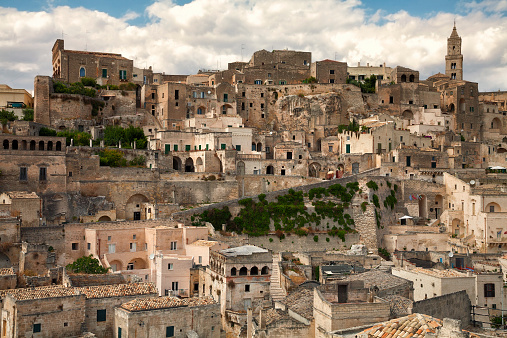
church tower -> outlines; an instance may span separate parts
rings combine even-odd
[[[445,57],[446,65],[446,69],[445,74],[452,80],[463,80],[463,56],[461,53],[462,38],[458,35],[455,24],[454,25],[453,30],[450,36],[447,40],[447,54]]]

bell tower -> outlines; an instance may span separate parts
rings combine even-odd
[[[463,80],[463,56],[461,53],[462,39],[458,34],[454,23],[453,31],[450,36],[447,40],[447,54],[445,57],[446,65],[446,69],[445,73],[449,78],[451,80]]]

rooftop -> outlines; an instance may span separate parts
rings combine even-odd
[[[188,245],[196,246],[207,247],[211,247],[217,244],[219,242],[215,241],[201,240],[197,240],[192,243]]]
[[[190,298],[182,299],[175,297],[168,296],[164,297],[148,298],[139,299],[135,299],[131,301],[125,303],[120,306],[124,309],[132,312],[143,311],[169,308],[182,307],[190,307],[201,306],[205,305],[216,304],[216,302],[210,297],[194,298]]]
[[[119,54],[110,53],[100,52],[77,51],[73,50],[65,50],[65,52],[69,53],[87,55],[93,55],[97,57],[103,57],[112,58],[120,60],[131,60],[124,57]]]
[[[90,286],[75,288],[79,291],[85,295],[87,299],[100,298],[105,298],[123,296],[157,294],[157,290],[153,283],[132,283],[130,284],[102,285],[98,286]]]
[[[310,320],[313,318],[313,308],[314,290],[312,289],[299,287],[293,292],[289,294],[286,298],[280,301],[282,304],[286,305],[289,309],[307,319]]]
[[[269,251],[265,249],[256,246],[250,245],[246,245],[244,246],[238,247],[221,250],[220,253],[225,256],[230,257],[243,256],[247,256],[251,255],[255,253],[268,253]]]
[[[360,280],[364,281],[364,287],[369,288],[373,286],[377,286],[381,290],[387,289],[405,284],[411,282],[407,280],[382,271],[376,270],[372,270],[362,273],[349,275],[343,280],[352,281]]]
[[[14,274],[14,270],[11,266],[11,268],[4,268],[0,269],[0,275],[14,275],[15,273]]]
[[[468,277],[467,276],[467,275],[463,273],[459,272],[455,270],[445,269],[447,270],[427,269],[419,268],[415,268],[411,270],[408,271],[411,271],[415,273],[421,273],[432,276],[442,278]]]
[[[414,338],[425,337],[426,333],[430,332],[434,333],[436,328],[440,327],[442,325],[442,321],[427,315],[415,313],[407,316],[395,319],[375,325],[370,328],[363,331],[359,334],[366,334],[370,337],[409,337]]]
[[[33,288],[23,288],[19,289],[1,290],[0,294],[2,298],[7,294],[11,295],[14,299],[19,300],[30,300],[50,298],[61,297],[75,296],[80,294],[78,290],[74,288],[70,288],[59,285],[57,286],[48,286]]]

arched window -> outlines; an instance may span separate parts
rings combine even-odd
[[[35,150],[36,143],[33,139],[31,142],[30,140],[30,150]]]
[[[201,109],[200,106],[197,110],[197,114],[200,115],[204,114],[203,113],[202,107]]]
[[[414,82],[415,78],[413,74],[412,73],[409,77],[409,82]]]
[[[13,150],[17,150],[18,148],[18,142],[19,141],[15,140],[12,142],[12,148]]]
[[[261,270],[261,275],[264,275],[269,274],[269,270],[268,266],[264,266]]]
[[[255,265],[254,267],[252,267],[250,271],[250,275],[258,275],[259,273],[258,269]]]
[[[242,276],[246,276],[248,271],[249,270],[245,267],[242,267],[239,272],[239,275]]]
[[[52,151],[53,149],[53,143],[52,141],[48,141],[47,148],[48,151]]]
[[[59,141],[57,141],[56,146],[56,151],[61,151],[61,142]]]
[[[9,142],[8,140],[4,140],[3,143],[3,149],[9,149]]]
[[[231,270],[231,276],[236,276],[237,272],[237,271],[235,267],[234,266]]]
[[[39,145],[38,150],[44,150],[44,141],[39,141]]]
[[[86,76],[86,72],[84,67],[81,67],[80,70],[80,77],[84,77]]]
[[[406,76],[404,73],[401,77],[401,82],[406,82],[407,78],[406,80]]]

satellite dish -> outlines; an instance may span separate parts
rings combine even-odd
[[[151,254],[150,256],[149,254],[149,259],[152,260],[154,259],[155,255],[156,254]]]
[[[471,180],[469,183],[470,185],[474,185],[476,183],[475,180]]]
[[[451,258],[453,257],[453,252],[451,252],[453,251],[449,252],[448,256]]]

